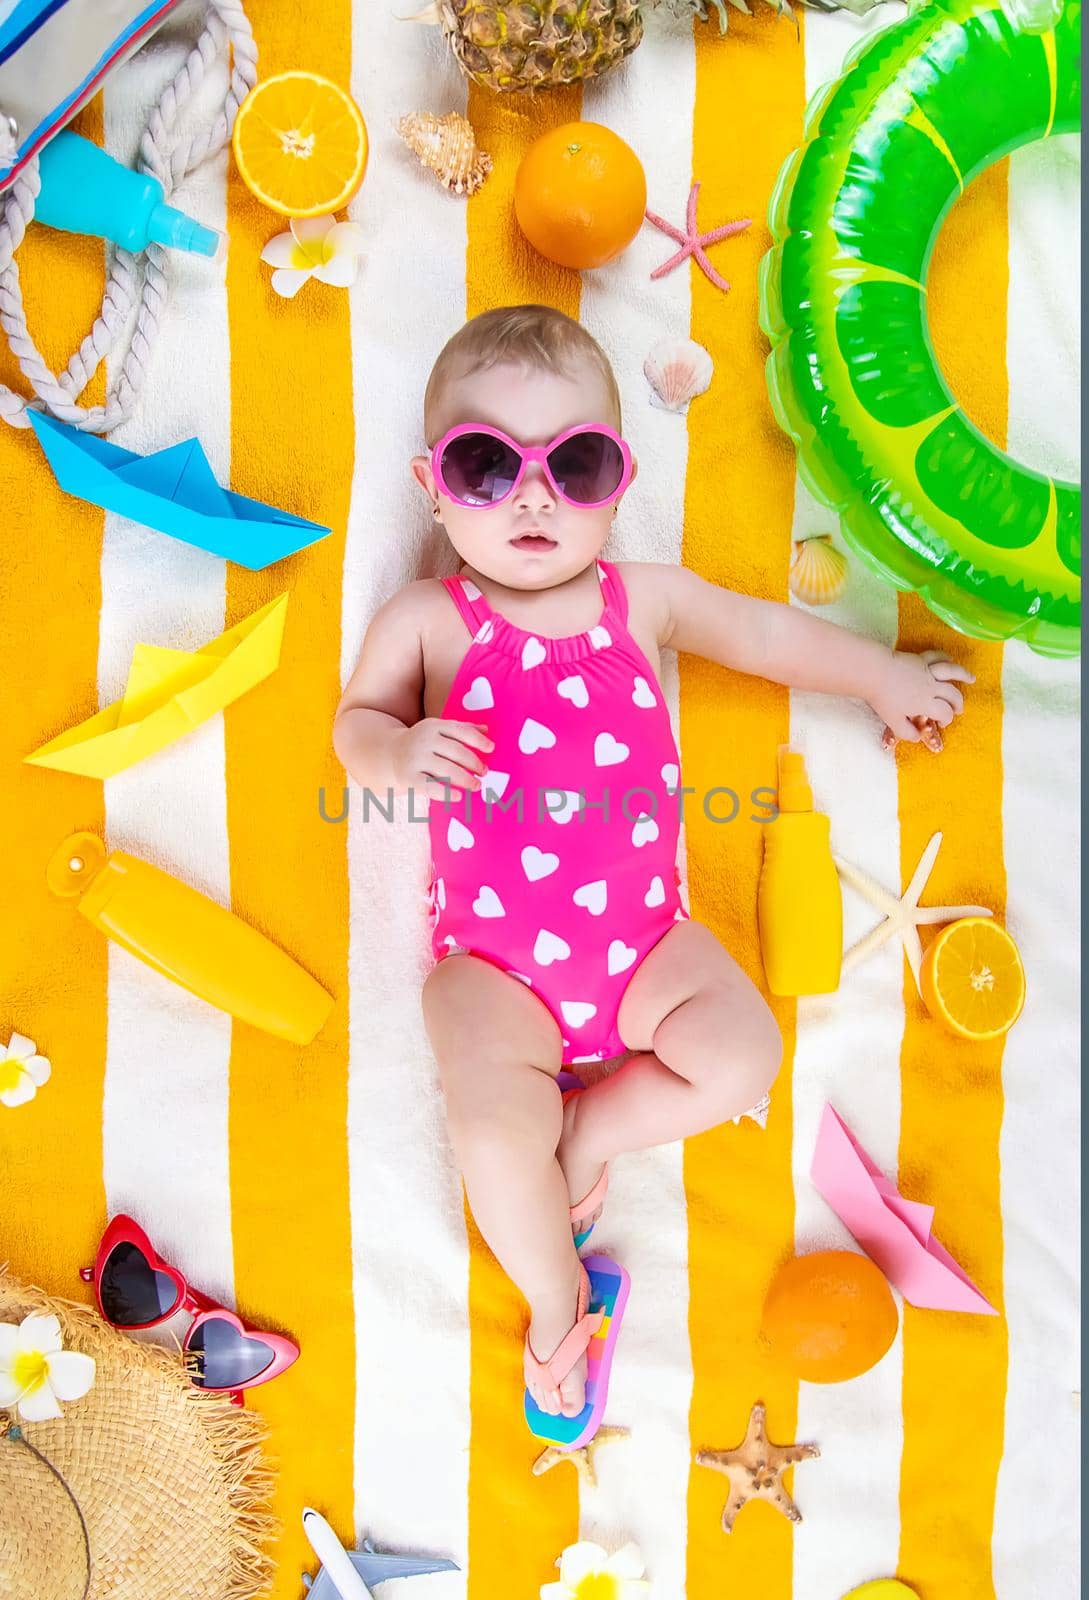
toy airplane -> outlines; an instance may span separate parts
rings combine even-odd
[[[27,411],[30,421],[61,488],[70,494],[256,571],[323,539],[332,530],[221,487],[215,479],[203,449],[196,437],[145,456],[116,446],[98,436],[75,429],[40,411]]]
[[[446,1559],[433,1560],[414,1557],[405,1557],[376,1552],[369,1539],[365,1539],[359,1551],[347,1551],[325,1518],[308,1507],[302,1514],[303,1527],[310,1544],[323,1563],[316,1579],[312,1581],[304,1574],[303,1581],[310,1600],[374,1600],[369,1586],[394,1578],[459,1570],[454,1562]]]
[[[105,780],[173,742],[230,704],[270,675],[278,665],[288,598],[284,593],[193,653],[140,643],[135,646],[124,697],[95,715],[65,731],[24,758],[29,763]]]

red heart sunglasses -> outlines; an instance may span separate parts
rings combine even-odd
[[[461,423],[447,431],[431,450],[431,466],[437,485],[448,498],[467,508],[495,507],[510,497],[520,484],[530,461],[539,463],[554,492],[568,504],[583,510],[598,507],[619,498],[633,477],[630,447],[614,429],[603,423],[584,424],[565,430],[544,446],[524,446],[500,430],[483,423]]]
[[[99,1246],[94,1267],[80,1270],[82,1281],[93,1282],[99,1310],[106,1321],[120,1329],[148,1329],[163,1323],[181,1309],[195,1314],[183,1342],[183,1350],[191,1359],[192,1382],[208,1392],[228,1393],[235,1404],[244,1404],[242,1390],[264,1383],[286,1370],[300,1356],[298,1346],[279,1335],[247,1328],[237,1315],[191,1288],[181,1273],[159,1257],[146,1234],[131,1217],[120,1213],[110,1221]]]

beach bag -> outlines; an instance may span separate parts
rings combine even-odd
[[[45,0],[0,0],[0,192],[4,191],[53,134],[62,128],[98,89],[106,75],[143,44],[179,0]]]

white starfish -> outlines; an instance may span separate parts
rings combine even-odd
[[[939,831],[932,836],[918,863],[907,888],[899,898],[860,870],[837,855],[834,859],[842,878],[884,914],[884,920],[848,950],[843,957],[842,971],[846,973],[894,936],[900,937],[917,989],[923,951],[918,932],[919,925],[943,924],[971,916],[991,917],[993,913],[989,909],[976,905],[921,907],[918,903],[933,869],[943,836]]]

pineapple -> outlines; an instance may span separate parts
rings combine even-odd
[[[643,27],[639,0],[434,0],[414,20],[440,24],[464,74],[483,87],[500,91],[561,87],[599,76],[617,64],[641,42]]]
[[[728,31],[728,17],[727,0],[670,0],[671,8],[680,15],[694,14],[700,21],[708,21],[711,15],[711,7],[717,13],[720,32],[724,34]],[[844,9],[857,16],[863,16],[882,0],[801,0],[802,4],[810,9],[828,12]],[[766,0],[768,4],[780,14],[794,15],[789,0]],[[744,13],[751,15],[751,9],[746,0],[728,0],[731,4]],[[652,0],[656,5],[661,0]]]
[[[481,86],[498,91],[536,90],[579,83],[607,72],[637,48],[643,36],[642,8],[647,4],[658,5],[663,0],[433,0],[412,20],[440,25],[465,75]],[[666,0],[675,14],[705,21],[717,16],[721,34],[728,28],[728,3],[751,15],[748,0]],[[824,12],[845,9],[862,16],[881,0],[801,0],[802,4]],[[778,13],[793,16],[790,0],[766,0]]]

